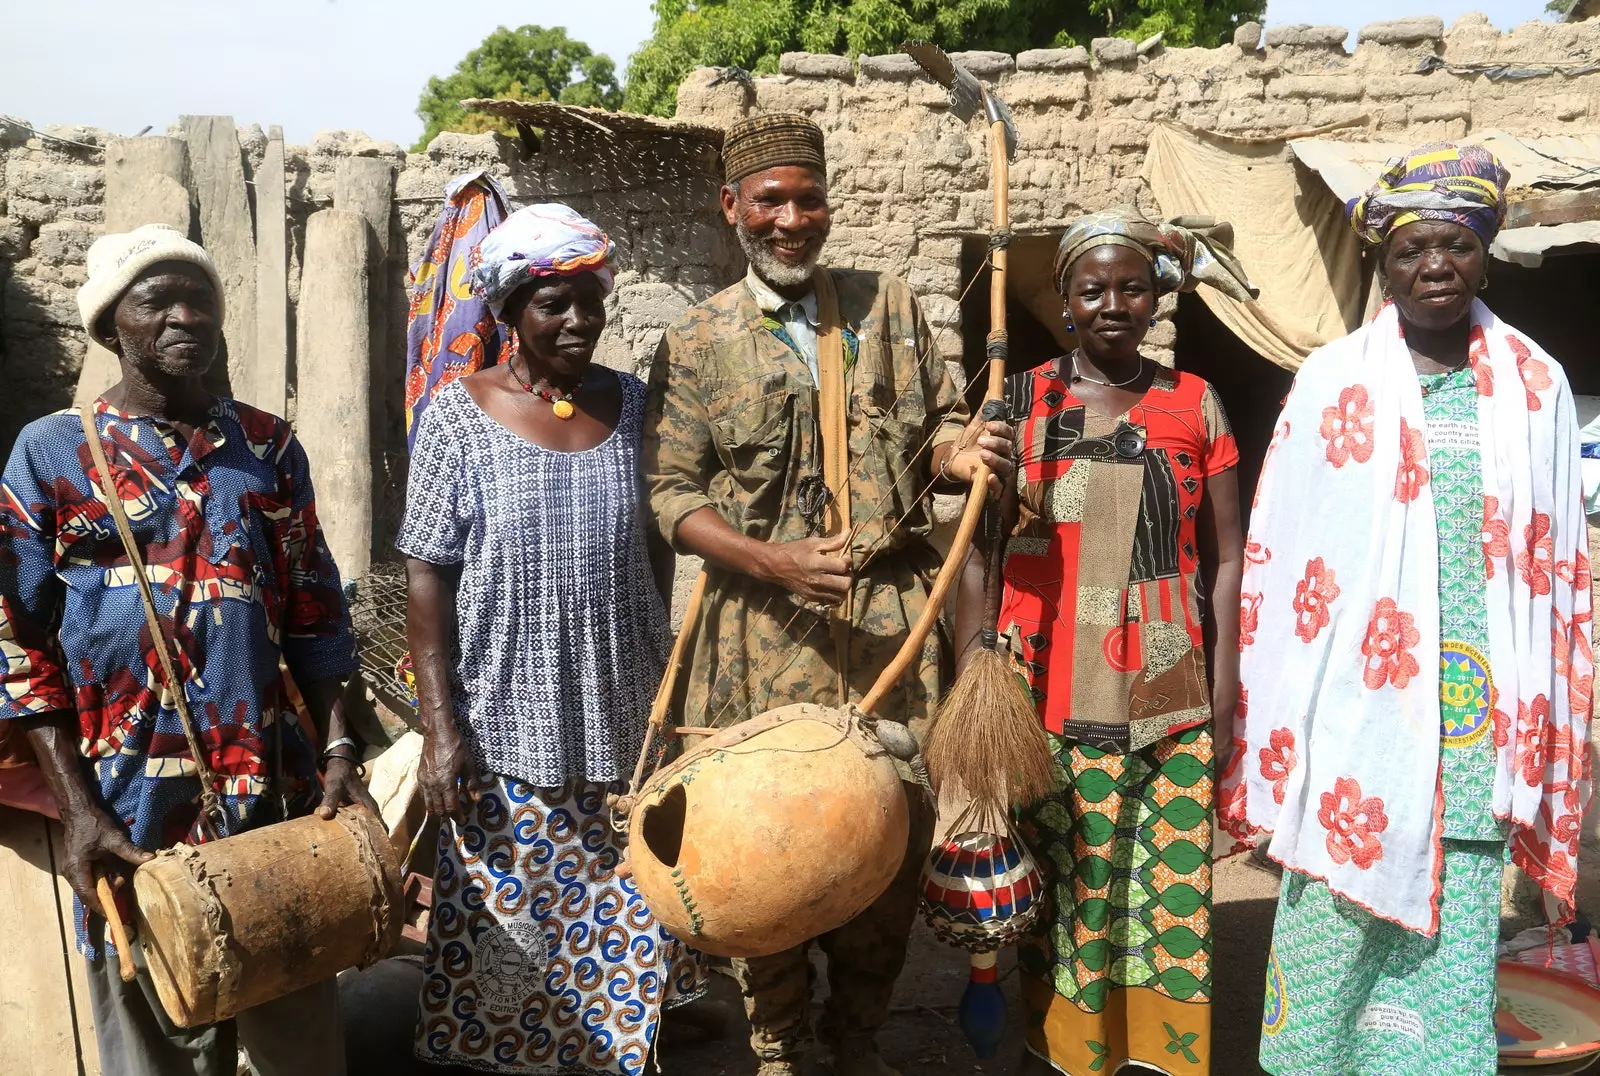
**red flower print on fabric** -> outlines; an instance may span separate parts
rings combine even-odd
[[[1226,765],[1221,769],[1218,778],[1219,784],[1230,779],[1239,769],[1242,759],[1247,752],[1248,745],[1243,738],[1235,736],[1230,739],[1228,748]]]
[[[1324,408],[1320,432],[1326,440],[1325,457],[1336,468],[1342,467],[1353,458],[1358,464],[1369,460],[1373,451],[1373,409],[1365,386],[1353,385],[1341,390],[1337,405]]]
[[[1516,358],[1516,365],[1526,390],[1527,407],[1529,411],[1538,411],[1543,406],[1536,393],[1550,388],[1552,384],[1547,365],[1541,360],[1534,357],[1525,342],[1514,334],[1507,334],[1506,343]]]
[[[1592,757],[1587,736],[1580,736],[1575,730],[1570,736],[1567,746],[1567,759],[1569,783],[1564,799],[1569,810],[1576,811],[1580,810],[1579,789],[1570,782],[1586,782],[1592,778]]]
[[[1523,539],[1525,548],[1517,553],[1516,562],[1519,573],[1534,595],[1547,595],[1551,593],[1554,555],[1550,516],[1535,511],[1530,522],[1525,526]]]
[[[1570,707],[1575,714],[1589,713],[1593,682],[1592,646],[1581,631],[1581,620],[1568,621],[1557,611],[1553,611],[1552,644],[1556,677],[1567,684]]]
[[[1271,551],[1263,546],[1257,541],[1251,538],[1245,546],[1244,555],[1247,562],[1258,565],[1264,565],[1270,562],[1272,557]]]
[[[1252,509],[1259,507],[1262,488],[1268,475],[1268,468],[1274,454],[1279,446],[1289,436],[1291,429],[1291,424],[1285,419],[1275,429],[1263,458],[1262,467],[1252,499]],[[1287,396],[1283,402],[1287,403]]]
[[[1488,348],[1484,331],[1481,325],[1475,325],[1470,329],[1469,342],[1469,362],[1475,376],[1477,392],[1481,396],[1492,396],[1494,388],[1493,370],[1490,361]]]
[[[1490,703],[1493,728],[1492,732],[1494,744],[1497,749],[1506,747],[1510,740],[1511,717],[1499,707],[1500,694],[1498,688],[1490,684]]]
[[[1509,537],[1509,526],[1501,514],[1498,498],[1487,494],[1484,498],[1484,518],[1482,536],[1487,577],[1491,579],[1495,576],[1495,563],[1508,557],[1510,552]]]
[[[1262,778],[1273,783],[1273,798],[1275,803],[1283,805],[1287,780],[1297,763],[1297,756],[1294,749],[1295,741],[1293,732],[1286,727],[1272,730],[1269,736],[1269,746],[1259,750],[1260,771]]]
[[[1237,837],[1244,837],[1246,828],[1246,781],[1232,781],[1240,769],[1248,750],[1247,741],[1237,735],[1230,738],[1226,765],[1222,767],[1216,790],[1218,816],[1224,830]],[[1241,685],[1235,713],[1236,724],[1244,721],[1248,714],[1248,690]]]
[[[1575,561],[1558,561],[1555,566],[1555,574],[1578,590],[1591,590],[1592,578],[1590,562],[1581,549],[1576,551]]]
[[[1247,593],[1241,595],[1240,629],[1239,644],[1241,652],[1254,643],[1259,621],[1259,613],[1263,597],[1261,593]]]
[[[1352,861],[1358,869],[1367,870],[1380,860],[1383,854],[1381,841],[1377,835],[1386,830],[1388,822],[1380,797],[1363,797],[1359,782],[1351,776],[1336,779],[1333,791],[1322,793],[1318,821],[1328,832],[1326,847],[1330,857],[1338,866]]]
[[[1581,758],[1586,757],[1586,749],[1576,750],[1582,745],[1569,728],[1552,727],[1547,739],[1548,743],[1545,753],[1547,762],[1552,765],[1566,765],[1569,779],[1576,776],[1576,768]],[[1570,780],[1553,782],[1552,791],[1557,790],[1568,791],[1570,787]],[[1564,800],[1570,800],[1572,805],[1569,809],[1576,809],[1576,797],[1564,794]]]
[[[1242,839],[1248,834],[1247,815],[1247,784],[1243,780],[1236,783],[1221,784],[1216,790],[1218,820],[1225,832]],[[1242,758],[1247,749],[1243,741],[1234,740],[1235,759]]]
[[[1567,853],[1553,848],[1550,843],[1539,841],[1531,831],[1518,829],[1512,843],[1512,860],[1534,883],[1569,902],[1577,883],[1575,865]]]
[[[1325,567],[1323,558],[1317,557],[1308,561],[1305,576],[1297,585],[1292,605],[1297,615],[1295,633],[1303,642],[1310,643],[1330,621],[1329,605],[1340,596],[1340,589],[1335,581],[1335,572]]]
[[[1531,705],[1519,700],[1518,733],[1514,766],[1525,783],[1537,787],[1543,784],[1544,772],[1554,746],[1551,734],[1549,700],[1542,694],[1535,697]]]
[[[1552,844],[1559,842],[1567,845],[1570,852],[1576,854],[1581,829],[1580,825],[1581,819],[1578,813],[1563,813],[1557,816],[1553,814],[1549,801],[1541,803],[1540,811],[1546,822],[1552,838]]]
[[[1370,618],[1367,633],[1362,645],[1365,662],[1363,681],[1369,689],[1378,690],[1390,682],[1397,688],[1405,688],[1412,677],[1419,673],[1419,664],[1410,651],[1420,642],[1420,632],[1415,628],[1413,615],[1399,609],[1394,600],[1386,597],[1378,601]]]
[[[1403,503],[1409,503],[1417,498],[1423,486],[1429,481],[1430,473],[1426,465],[1427,451],[1422,431],[1411,427],[1403,417],[1400,422],[1401,458],[1398,466],[1394,493],[1397,499]]]

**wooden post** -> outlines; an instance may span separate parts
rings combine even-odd
[[[255,177],[256,215],[256,305],[257,327],[255,365],[247,374],[248,394],[235,387],[236,396],[261,409],[282,417],[287,409],[288,364],[287,227],[284,152],[282,127],[271,127],[262,163]]]
[[[209,380],[213,388],[231,396],[250,389],[256,346],[256,297],[257,255],[241,147],[232,117],[184,116],[180,119],[188,142],[190,169],[198,204],[201,240],[215,264],[225,291],[227,306],[224,327],[226,366],[213,367]]]
[[[105,154],[104,230],[107,235],[124,232],[149,223],[165,223],[192,237],[194,225],[194,209],[189,187],[189,166],[185,140],[168,137],[116,138],[108,142]],[[86,405],[121,378],[117,356],[91,339],[88,343],[73,402],[75,406]]]
[[[350,580],[365,574],[370,563],[372,539],[372,494],[369,337],[368,223],[361,214],[332,208],[314,214],[307,223],[298,314],[296,362],[297,433],[309,457],[324,532],[343,579]]]
[[[10,1076],[99,1076],[100,1064],[94,1033],[83,957],[76,952],[70,889],[53,868],[65,849],[60,825],[41,815],[0,806],[0,938],[6,939],[5,973],[0,978],[0,1067]]]
[[[339,161],[335,179],[334,208],[359,213],[368,223],[369,338],[368,351],[360,358],[366,361],[370,383],[371,470],[375,479],[371,497],[380,510],[387,508],[385,491],[392,487],[389,471],[391,450],[404,446],[390,441],[403,435],[404,358],[390,355],[391,306],[389,253],[395,177],[392,163],[384,158],[354,157]],[[375,540],[388,543],[395,536],[385,527],[389,514],[374,512]]]

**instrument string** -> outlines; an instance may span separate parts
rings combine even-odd
[[[870,446],[894,414],[902,395],[925,369],[929,358],[937,352],[966,299],[983,275],[983,269],[993,269],[992,250],[962,289],[954,308],[918,355],[904,388],[897,388],[881,418],[870,424],[866,443]],[[707,724],[715,728],[737,700],[750,695],[750,688],[763,674],[778,650],[774,649],[767,652],[752,670],[748,671]],[[846,546],[847,552],[868,523],[880,518],[886,499],[896,488],[896,482],[890,482],[869,507],[865,518],[853,525]],[[793,641],[786,663],[771,674],[774,679],[795,662],[804,642],[823,617],[814,613],[812,620]],[[897,531],[903,521],[903,517],[876,539],[854,572],[864,569]],[[937,426],[918,445],[906,467],[913,467],[931,447],[940,430]],[[786,636],[800,614],[812,611],[801,605],[783,624],[779,632]],[[937,475],[918,492],[916,503],[921,504],[940,481]],[[744,651],[750,628],[742,627],[739,639],[740,649]],[[757,617],[764,617],[774,597],[770,594],[757,613]],[[711,706],[711,693],[709,689],[699,715],[704,716]],[[865,456],[865,451],[855,457],[853,465],[858,465]],[[849,699],[840,699],[839,706],[848,705]],[[760,401],[753,400],[742,407],[748,407]]]

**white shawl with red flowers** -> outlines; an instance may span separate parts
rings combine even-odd
[[[1438,928],[1442,858],[1438,550],[1421,393],[1396,310],[1390,305],[1370,324],[1314,353],[1300,370],[1275,432],[1257,492],[1242,587],[1241,698],[1218,799],[1221,828],[1244,842],[1270,831],[1270,856],[1383,918],[1431,936]],[[1590,786],[1587,746],[1592,679],[1590,571],[1578,468],[1578,434],[1573,399],[1561,368],[1535,344],[1475,302],[1469,355],[1478,383],[1493,735],[1499,754],[1493,813],[1510,821],[1513,861],[1571,912],[1581,821]]]

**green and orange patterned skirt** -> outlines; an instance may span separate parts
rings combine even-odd
[[[1204,1076],[1210,1072],[1213,744],[1208,726],[1164,738],[1136,752],[1120,756],[1050,736],[1058,767],[1058,792],[1026,812],[1023,827],[1042,865],[1051,872],[1046,913],[1034,937],[1023,943],[1019,957],[1029,1050],[1069,1076],[1112,1075],[1132,1061],[1175,1076]]]

